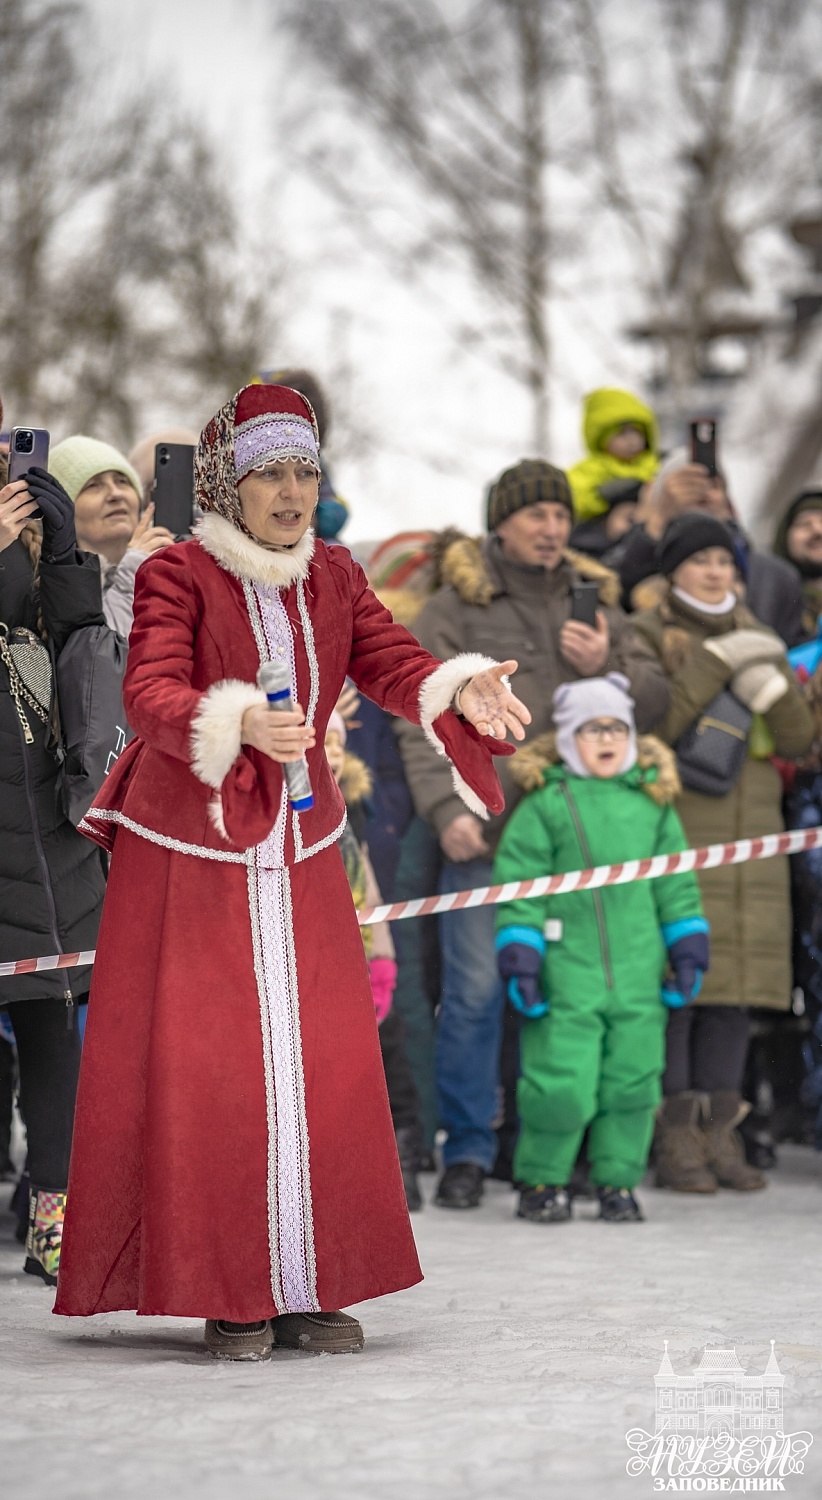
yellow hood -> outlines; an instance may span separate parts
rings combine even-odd
[[[658,452],[659,437],[656,419],[652,409],[630,392],[616,388],[598,388],[585,397],[583,412],[583,436],[589,452],[593,454],[600,452],[609,435],[625,423],[633,423],[645,431],[649,449],[654,453]]]

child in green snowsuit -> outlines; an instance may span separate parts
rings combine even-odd
[[[602,486],[617,480],[637,480],[644,483],[654,477],[659,467],[657,422],[652,409],[629,392],[614,388],[599,388],[585,398],[583,413],[583,435],[589,453],[568,471],[577,522],[585,522],[608,511],[608,501],[600,494]]]
[[[708,932],[695,875],[685,874],[605,888],[502,903],[496,910],[498,961],[510,1001],[523,1015],[518,1103],[521,1125],[513,1172],[522,1189],[518,1216],[540,1223],[570,1218],[567,1187],[587,1126],[591,1177],[598,1189],[601,1218],[614,1222],[643,1218],[632,1191],[645,1172],[664,1064],[667,1006],[683,1005],[697,993],[708,964]],[[506,824],[495,860],[493,881],[502,883],[681,851],[688,844],[672,802],[679,789],[673,753],[651,736],[637,742],[628,679],[615,673],[560,686],[554,696],[556,733],[540,737],[517,754],[513,773],[530,791]],[[674,980],[661,988],[668,966]]]

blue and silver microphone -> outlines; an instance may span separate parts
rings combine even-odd
[[[261,665],[257,675],[257,685],[266,695],[269,709],[276,712],[290,711],[294,706],[291,694],[291,676],[289,668],[284,662],[268,662]],[[287,762],[283,765],[289,800],[294,809],[300,812],[306,811],[313,807],[314,802],[307,762],[304,755],[299,761]]]

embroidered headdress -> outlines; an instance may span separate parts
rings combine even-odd
[[[219,410],[202,432],[195,456],[195,493],[198,504],[205,512],[215,512],[249,536],[253,535],[243,522],[237,484],[250,472],[268,463],[290,459],[310,464],[320,474],[319,440],[316,421],[312,407],[306,398],[288,387],[257,384],[245,387]]]

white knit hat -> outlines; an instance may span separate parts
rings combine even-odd
[[[637,761],[637,749],[633,699],[629,696],[630,682],[625,675],[613,672],[604,677],[589,678],[561,685],[553,695],[557,750],[566,766],[576,775],[587,777],[591,774],[582,763],[574,736],[583,725],[599,717],[610,717],[628,725],[629,733],[625,759],[621,768],[621,773],[629,770]]]

